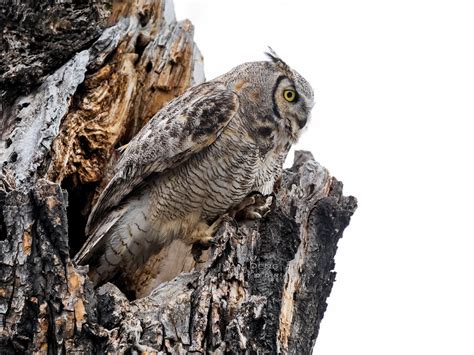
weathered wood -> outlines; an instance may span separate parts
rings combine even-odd
[[[240,224],[226,223],[218,233],[217,243],[211,254],[211,258],[202,270],[182,274],[173,280],[158,287],[150,296],[131,302],[113,285],[107,284],[97,291],[101,296],[98,312],[105,315],[102,325],[112,331],[106,345],[107,352],[122,351],[130,346],[141,351],[159,351],[177,353],[185,351],[208,352],[239,352],[247,350],[266,352],[282,352],[296,354],[310,353],[315,341],[335,275],[333,271],[337,243],[356,206],[355,198],[342,196],[342,184],[330,176],[327,171],[315,162],[309,153],[298,153],[295,166],[284,172],[281,188],[271,213],[260,222],[248,222]]]
[[[114,4],[110,21],[116,24],[106,29],[92,45],[76,54],[53,73],[45,77],[39,87],[27,95],[15,98],[12,104],[3,103],[3,118],[0,122],[1,137],[4,148],[0,150],[0,161],[5,169],[11,171],[18,184],[32,184],[40,177],[59,183],[70,192],[70,205],[68,211],[70,222],[70,245],[74,254],[84,240],[84,225],[92,203],[108,180],[108,172],[114,165],[117,155],[115,148],[127,143],[152,115],[171,99],[185,91],[190,86],[204,81],[202,57],[193,40],[193,25],[188,21],[176,22],[171,1],[145,1],[137,3],[119,2]],[[92,21],[89,26],[97,27],[96,23]]]
[[[170,269],[155,277],[164,282],[147,296],[134,300],[128,299],[117,286],[110,283],[93,290],[87,276],[87,268],[73,265],[71,258],[83,242],[86,219],[95,198],[105,183],[119,153],[115,149],[125,144],[158,109],[192,85],[203,81],[202,57],[193,41],[193,29],[190,21],[176,22],[171,1],[144,0],[136,2],[114,2],[112,7],[105,1],[71,3],[67,5],[39,3],[11,3],[11,8],[2,12],[8,49],[5,53],[9,66],[0,66],[0,78],[5,99],[2,104],[0,155],[1,166],[0,183],[0,353],[40,353],[209,352],[213,353],[255,351],[260,352],[311,353],[334,279],[334,257],[338,241],[356,207],[355,198],[342,196],[342,184],[336,180],[306,152],[297,152],[294,167],[284,171],[271,213],[261,221],[225,223],[218,233],[216,245],[203,253],[197,268],[191,250],[184,251],[181,270],[189,271],[178,275],[178,264],[168,264]],[[43,52],[33,44],[41,40]],[[50,37],[52,27],[60,37]],[[32,23],[41,19],[45,24]]]
[[[67,202],[61,188],[56,184],[40,179],[32,189],[25,189],[3,190],[4,197],[2,211],[6,235],[2,235],[0,242],[0,353],[40,351],[63,352],[67,349],[75,348],[82,351],[90,351],[93,347],[92,341],[85,339],[74,345],[81,335],[83,323],[93,314],[92,309],[94,298],[93,290],[83,288],[87,272],[74,268],[68,254],[67,224],[66,211]]]
[[[26,94],[38,85],[43,76],[58,68],[78,52],[88,47],[100,34],[106,26],[111,13],[112,1],[105,0],[95,1],[90,0],[80,1],[25,1],[5,0],[0,3],[0,102],[9,103],[11,99],[21,94]]]
[[[334,278],[334,259],[337,243],[356,206],[355,198],[342,196],[342,185],[334,179],[306,153],[298,154],[294,168],[285,171],[273,210],[263,221],[238,224],[226,223],[218,233],[217,244],[211,252],[211,258],[202,270],[184,274],[169,282],[163,284],[148,297],[131,302],[109,283],[95,292],[88,287],[85,267],[74,268],[68,254],[65,201],[59,185],[41,179],[29,192],[17,189],[6,192],[2,208],[7,234],[0,243],[1,287],[0,312],[4,349],[27,351],[50,349],[57,351],[123,351],[127,349],[164,351],[175,353],[186,351],[211,352],[252,350],[266,352],[308,353],[314,344]]]

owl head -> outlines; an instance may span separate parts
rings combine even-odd
[[[299,135],[300,131],[304,128],[310,117],[312,107],[314,106],[314,94],[311,85],[299,73],[292,69],[270,48],[266,54],[270,59],[276,70],[274,77],[272,96],[273,108],[273,112],[276,117],[281,120],[286,129],[292,138],[296,139]]]
[[[240,100],[240,108],[245,111],[242,116],[248,119],[250,125],[260,132],[275,136],[275,133],[280,132],[279,136],[286,136],[292,142],[296,141],[309,119],[314,99],[313,91],[310,84],[297,72],[288,66],[271,48],[267,55],[270,61],[252,62],[239,65],[217,80],[224,80],[228,87],[238,93]]]

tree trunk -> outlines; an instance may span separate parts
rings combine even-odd
[[[130,301],[118,287],[109,283],[94,290],[87,276],[87,268],[74,265],[70,259],[85,241],[84,227],[92,205],[109,178],[119,153],[116,149],[123,145],[165,104],[190,86],[204,81],[202,58],[193,40],[193,27],[189,21],[176,22],[171,1],[145,0],[134,2],[113,2],[103,0],[66,3],[42,2],[15,2],[1,7],[2,33],[0,67],[1,123],[0,160],[3,166],[0,182],[0,353],[33,352],[43,353],[204,352],[216,353],[254,351],[261,352],[310,353],[315,342],[334,279],[334,259],[338,241],[356,207],[356,199],[342,196],[342,185],[307,152],[297,152],[293,168],[284,171],[270,214],[259,222],[224,223],[217,235],[217,241],[200,266],[160,285],[145,297]]]

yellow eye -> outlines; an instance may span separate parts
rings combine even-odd
[[[288,90],[284,90],[283,95],[286,101],[287,100],[288,102],[292,102],[296,100],[297,96],[297,95],[296,91],[291,89],[286,89]]]

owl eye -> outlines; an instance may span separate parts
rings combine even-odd
[[[294,102],[297,98],[297,92],[295,90],[291,89],[288,89],[283,91],[283,97],[289,102]]]

